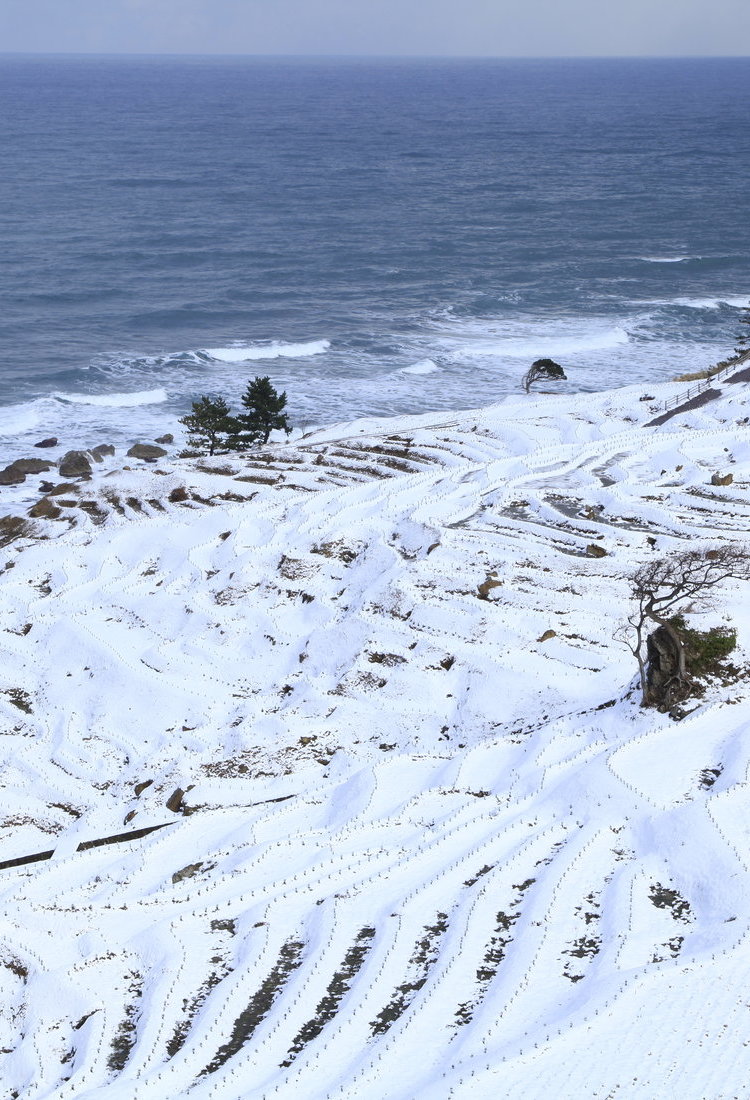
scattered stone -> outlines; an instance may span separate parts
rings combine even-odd
[[[556,637],[556,631],[552,629],[546,629],[543,633],[537,640],[537,642],[542,643],[555,637]]]
[[[35,504],[30,508],[28,514],[30,518],[53,519],[59,518],[63,511],[51,500],[47,497],[43,497]]]
[[[127,452],[127,457],[137,458],[146,461],[155,461],[159,458],[167,455],[167,451],[160,447],[149,444],[134,444]]]
[[[42,440],[34,444],[34,447],[39,448],[48,448],[56,446],[58,443],[58,437],[50,437]]]
[[[586,550],[587,556],[595,558],[601,558],[608,555],[608,551],[601,546],[594,543],[592,543],[587,546]]]
[[[171,433],[167,433],[155,439],[155,444],[166,444],[166,445],[174,443],[174,438]]]
[[[137,811],[134,809],[127,813],[124,819],[124,824],[128,824],[136,815]]]
[[[183,486],[178,486],[169,493],[169,501],[174,503],[183,502],[188,499],[188,494],[187,489]]]
[[[150,786],[153,782],[153,780],[147,780],[135,784],[134,789],[135,796],[139,797],[142,792]]]
[[[711,477],[710,484],[714,486],[727,486],[732,484],[733,480],[733,474],[729,473],[723,476],[715,472]]]
[[[60,476],[67,478],[73,478],[90,477],[92,469],[90,460],[86,452],[79,450],[72,450],[67,452],[60,460],[58,468]]]

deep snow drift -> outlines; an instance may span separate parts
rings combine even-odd
[[[53,850],[52,858],[0,870],[3,900],[0,1035],[3,1095],[27,1098],[334,1097],[410,1100],[416,1097],[734,1097],[746,1093],[750,909],[749,686],[742,673],[730,684],[714,683],[683,721],[638,709],[632,657],[613,636],[627,613],[627,574],[650,555],[745,538],[750,516],[750,394],[743,382],[722,381],[718,399],[656,427],[644,426],[682,385],[574,397],[542,395],[456,415],[349,424],[249,456],[140,463],[108,458],[92,479],[57,494],[61,515],[4,546],[1,579],[0,747],[4,765],[0,861]],[[740,634],[734,662],[743,670],[750,639],[747,586],[727,584],[696,624],[733,623]],[[166,827],[104,846],[85,843],[154,826]],[[713,472],[734,474],[731,486],[711,486]]]

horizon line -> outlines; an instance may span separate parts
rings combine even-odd
[[[468,54],[348,53],[261,53],[212,51],[208,52],[157,50],[0,50],[0,58],[15,57],[84,57],[117,58],[132,57],[147,58],[221,58],[267,60],[368,60],[411,61],[571,61],[641,60],[646,61],[665,60],[750,60],[750,54],[645,54],[641,53],[609,54]]]

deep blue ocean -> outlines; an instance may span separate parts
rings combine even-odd
[[[237,398],[249,378],[262,373],[287,394],[291,421],[305,427],[356,417],[472,407],[518,393],[520,377],[535,358],[549,355],[566,367],[568,392],[655,381],[710,366],[734,347],[739,309],[750,301],[750,60],[390,60],[113,57],[32,57],[0,55],[0,379],[0,445],[10,458],[44,435],[58,435],[67,446],[146,439],[170,429],[203,392]]]

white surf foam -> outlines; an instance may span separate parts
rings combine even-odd
[[[165,401],[169,398],[164,388],[127,393],[116,393],[97,395],[57,393],[51,395],[58,400],[69,404],[86,405],[101,407],[134,407],[160,403]]]
[[[523,359],[581,354],[616,348],[628,344],[630,336],[624,327],[595,319],[584,319],[579,321],[559,322],[548,325],[538,321],[481,324],[472,322],[443,335],[444,347],[450,350],[453,356],[468,358],[504,358]]]
[[[267,345],[235,346],[224,348],[210,348],[204,349],[205,354],[215,360],[230,363],[235,363],[281,358],[302,358],[322,354],[330,348],[330,340],[317,340],[303,343],[292,343],[272,342]]]
[[[437,365],[432,359],[425,359],[402,369],[398,373],[409,375],[425,375],[440,371]]]
[[[651,263],[678,263],[685,262],[691,259],[699,259],[702,257],[680,256],[667,257],[663,256],[642,256],[637,258],[641,260],[641,261]]]
[[[742,297],[738,296],[709,298],[678,298],[673,300],[674,304],[687,308],[716,310],[724,305],[736,308],[744,308],[750,306],[750,296],[746,295]]]

